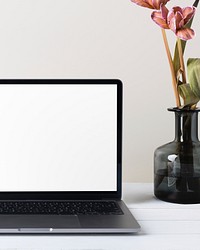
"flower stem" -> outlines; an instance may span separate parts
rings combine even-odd
[[[173,63],[169,47],[167,39],[165,30],[163,28],[162,30],[162,35],[166,51],[170,67],[172,79],[172,83],[175,96],[176,102],[177,107],[180,107],[181,106],[179,94],[177,89],[178,85],[177,84],[177,80],[175,74]]]
[[[177,42],[179,55],[181,70],[182,77],[182,81],[185,85],[186,81],[186,77],[185,68],[183,56],[183,53],[181,41],[178,37]]]

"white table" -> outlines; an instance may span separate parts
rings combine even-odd
[[[140,233],[133,235],[86,235],[34,236],[26,235],[28,236],[0,236],[0,249],[39,250],[104,250],[154,250],[200,250],[200,205],[181,205],[168,203],[160,201],[153,197],[153,185],[149,183],[143,184],[128,184],[124,184],[123,198],[126,203],[140,224],[142,228]]]

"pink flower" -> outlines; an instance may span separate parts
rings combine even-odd
[[[134,3],[136,3],[136,4],[141,6],[144,7],[152,9],[156,9],[159,10],[161,6],[161,5],[165,5],[169,0],[130,0]]]
[[[164,5],[161,5],[160,11],[154,11],[151,16],[154,22],[164,29],[171,29],[176,35],[178,37],[183,40],[188,40],[193,38],[195,34],[193,29],[187,28],[185,26],[195,14],[196,8],[194,7],[190,7],[182,8],[178,6],[177,6],[173,8],[169,11]]]
[[[168,17],[167,19],[169,11],[168,10],[164,5],[161,5],[160,11],[154,11],[151,16],[151,17],[155,23],[159,25],[161,28],[165,29],[169,29],[168,21]]]

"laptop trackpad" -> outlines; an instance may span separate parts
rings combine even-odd
[[[27,228],[29,229],[34,228],[61,228],[59,229],[68,228],[80,228],[80,225],[78,217],[74,215],[5,215],[1,216],[0,214],[0,229],[7,228],[7,229],[11,228],[15,228],[22,229],[19,231],[22,231]]]

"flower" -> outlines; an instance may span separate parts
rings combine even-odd
[[[168,21],[167,18],[169,11],[166,7],[167,6],[161,5],[160,11],[156,11],[152,12],[151,16],[152,20],[162,28],[165,29],[169,29]]]
[[[162,35],[170,68],[172,79],[172,84],[177,106],[178,108],[189,109],[195,109],[197,104],[200,100],[200,58],[189,58],[187,62],[187,72],[186,69],[184,59],[184,52],[186,45],[187,40],[192,39],[195,34],[194,30],[190,28],[192,24],[193,18],[200,0],[195,0],[192,7],[188,7],[182,8],[178,6],[173,7],[170,11],[166,6],[169,0],[130,0],[134,3],[147,8],[154,9],[156,10],[152,12],[151,17],[154,22],[161,27]],[[172,57],[169,45],[167,40],[166,29],[174,32],[177,37],[174,53],[174,57]],[[187,75],[189,81],[187,81]]]
[[[170,29],[175,33],[177,37],[184,40],[188,40],[194,37],[194,31],[190,28],[185,28],[185,26],[195,14],[196,8],[194,7],[188,7],[184,8],[178,7],[174,7],[168,14],[168,20]]]
[[[171,29],[176,35],[178,37],[183,40],[188,40],[193,38],[195,34],[193,29],[185,27],[185,26],[191,19],[194,16],[196,9],[194,6],[190,7],[182,8],[178,6],[173,7],[170,11],[167,9],[165,5],[161,5],[160,11],[154,11],[151,16],[154,22],[164,29]]]
[[[151,9],[155,9],[159,10],[161,6],[161,5],[165,5],[169,0],[130,0],[134,3],[143,7],[149,8]]]

